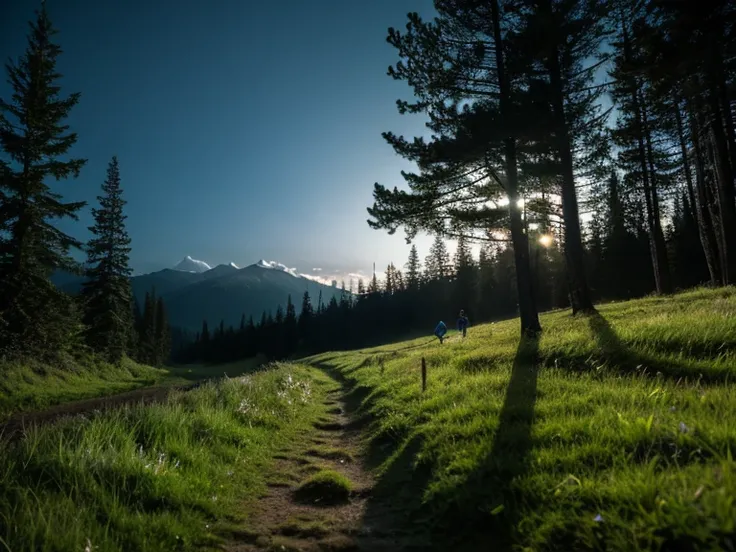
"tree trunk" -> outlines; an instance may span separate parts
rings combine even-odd
[[[651,208],[653,217],[651,223],[652,236],[654,247],[654,254],[656,257],[656,267],[658,279],[657,292],[667,294],[673,291],[671,276],[664,234],[661,223],[661,214],[659,204],[659,196],[657,186],[657,175],[654,164],[653,153],[651,142],[651,134],[646,107],[642,104],[641,111],[646,149],[647,162],[649,167],[650,181]]]
[[[645,144],[641,111],[637,89],[638,84],[634,81],[632,91],[632,101],[634,108],[636,120],[636,128],[639,162],[642,173],[642,185],[644,193],[645,203],[647,218],[647,232],[649,237],[650,247],[650,252],[655,282],[655,286],[657,293],[662,293],[661,256],[658,251],[658,241],[655,237],[656,215],[652,199],[650,177],[650,167],[647,162],[646,148]]]
[[[690,169],[686,143],[679,105],[676,106],[676,115],[680,142],[687,182],[692,204],[695,210],[701,244],[703,248],[711,280],[711,284],[715,286],[720,279],[720,272],[718,264],[718,251],[711,218],[707,205],[707,199],[705,187],[705,172],[698,130],[692,111],[692,107],[688,99],[688,105],[691,139],[694,150],[695,173],[696,177],[694,187]]]
[[[736,282],[736,205],[734,201],[734,183],[729,159],[727,143],[719,104],[715,91],[711,88],[709,95],[711,111],[710,133],[713,146],[713,152],[716,175],[717,179],[716,186],[719,212],[720,216],[720,232],[723,244],[722,259],[724,285],[728,285]]]
[[[564,247],[570,291],[570,296],[573,313],[595,311],[591,298],[586,278],[583,246],[574,176],[571,138],[564,108],[564,94],[558,56],[559,44],[551,44],[548,54],[547,70],[550,78],[553,114],[555,121],[556,144],[561,164],[561,193],[564,228]],[[544,4],[545,10],[552,14],[552,7],[549,0]]]
[[[514,139],[509,137],[505,141],[504,147],[507,182],[507,193],[509,200],[510,227],[515,259],[516,272],[521,328],[522,335],[537,332],[541,330],[535,298],[533,291],[530,265],[528,237],[524,232],[521,214],[517,206],[519,198],[518,189],[516,144]],[[508,114],[510,95],[510,89],[505,72],[498,0],[491,0],[496,60],[496,66],[500,95],[500,107],[503,114]]]

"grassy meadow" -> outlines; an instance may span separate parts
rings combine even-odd
[[[165,402],[68,417],[51,424],[31,427],[18,439],[0,444],[0,550],[35,551],[201,550],[217,546],[247,521],[284,453],[363,461],[375,476],[360,523],[426,550],[430,541],[439,550],[732,550],[736,541],[736,407],[736,289],[703,290],[600,306],[598,315],[572,317],[567,310],[542,315],[543,333],[519,341],[518,319],[473,327],[464,341],[455,333],[442,345],[430,337],[363,350],[317,355],[294,364],[280,363],[257,368],[260,360],[210,367],[180,367],[163,371],[130,367],[131,378],[155,377],[155,382],[179,383],[226,375],[190,391],[173,390]],[[321,424],[338,386],[360,432],[357,450],[319,449],[304,439]],[[309,503],[316,492],[341,505],[352,500],[350,479],[324,468],[294,482],[296,499]],[[427,390],[421,391],[421,358],[427,360]]]
[[[222,377],[236,377],[252,371],[265,361],[260,357],[216,366],[206,365],[187,365],[156,368],[139,364],[125,357],[120,365],[112,365],[91,356],[85,358],[69,358],[67,362],[56,366],[41,363],[21,362],[0,362],[0,422],[16,413],[39,410],[52,406],[85,399],[106,396],[152,386],[185,385],[211,378]]]
[[[736,541],[736,466],[731,458],[736,445],[736,292],[732,289],[693,291],[672,297],[657,297],[600,306],[599,315],[571,317],[568,310],[542,315],[543,334],[519,342],[518,319],[471,328],[465,341],[456,335],[443,345],[428,338],[367,350],[319,355],[308,361],[342,379],[359,414],[365,416],[367,457],[380,476],[373,493],[375,508],[393,508],[389,515],[422,537],[463,550],[483,549],[732,550]],[[421,391],[420,357],[427,359],[427,392]]]
[[[166,403],[130,406],[113,411],[74,417],[27,431],[22,439],[4,445],[0,460],[0,550],[25,551],[95,550],[100,551],[200,550],[221,540],[217,537],[242,514],[242,502],[257,498],[265,487],[266,469],[277,449],[307,429],[324,410],[321,398],[334,383],[320,371],[296,366],[278,365],[251,375],[208,382],[189,392],[173,392]]]

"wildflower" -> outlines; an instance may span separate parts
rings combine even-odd
[[[599,514],[598,514],[594,517],[594,521],[597,522],[602,522],[604,521],[602,516]]]
[[[690,429],[684,422],[680,422],[679,425],[679,429],[681,433],[687,433],[691,430]]]
[[[177,460],[174,465],[174,469],[178,469],[180,465],[180,461],[178,460]]]
[[[86,541],[86,545],[84,551],[85,552],[92,552],[92,551],[94,548],[89,538],[87,538]]]
[[[214,494],[211,498],[212,501],[215,502],[217,501],[217,496],[215,495]]]
[[[232,477],[234,473],[233,470],[229,470],[227,473],[228,478],[229,477]]]

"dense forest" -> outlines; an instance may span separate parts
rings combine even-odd
[[[256,321],[243,319],[239,328],[204,327],[195,337],[168,327],[165,306],[152,289],[142,309],[132,299],[120,171],[113,157],[94,214],[93,239],[85,245],[59,230],[53,222],[76,217],[84,203],[66,202],[46,181],[76,177],[86,161],[66,156],[78,138],[64,123],[81,95],[61,96],[55,62],[61,51],[44,7],[32,25],[26,53],[7,69],[13,97],[0,100],[0,346],[4,357],[29,356],[47,358],[88,349],[115,363],[125,354],[156,365],[166,361],[173,340],[178,361],[222,361],[259,354],[278,359],[296,353],[357,346],[415,331],[430,331],[441,318],[452,325],[459,309],[465,309],[472,323],[520,315],[521,332],[540,331],[538,311],[571,306],[573,313],[594,311],[593,302],[659,294],[697,285],[732,285],[736,279],[736,127],[734,113],[736,46],[736,6],[728,2],[663,2],[655,0],[435,0],[436,18],[430,21],[410,13],[404,30],[389,29],[387,40],[399,57],[387,74],[412,88],[413,98],[396,102],[399,112],[427,118],[427,136],[408,138],[385,131],[385,141],[417,170],[402,173],[406,186],[397,189],[376,183],[368,224],[391,234],[402,228],[410,242],[421,232],[437,237],[424,264],[414,247],[403,271],[390,264],[382,281],[360,282],[327,304],[310,296],[284,298],[286,305]],[[58,291],[48,279],[55,270],[82,270],[69,254],[76,247],[87,251],[86,286],[78,299]],[[446,240],[458,242],[453,260],[446,250]]]

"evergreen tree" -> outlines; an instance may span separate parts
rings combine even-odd
[[[538,87],[540,94],[538,98],[549,107],[543,121],[552,132],[547,145],[557,165],[553,172],[560,180],[565,255],[573,312],[594,310],[585,272],[585,262],[576,186],[576,173],[587,164],[597,162],[599,156],[606,153],[605,149],[599,151],[596,146],[606,146],[602,139],[604,119],[599,100],[604,88],[594,84],[598,64],[590,61],[600,57],[603,39],[607,32],[605,21],[608,6],[596,0],[542,0],[538,2],[520,1],[522,29],[513,40],[513,47],[528,54],[543,71],[544,79],[541,83],[536,75],[526,75],[530,87]]]
[[[449,255],[444,241],[440,235],[437,235],[430,249],[430,252],[425,261],[426,277],[430,280],[441,280],[451,277],[452,271]]]
[[[464,235],[460,233],[454,258],[454,265],[455,279],[453,293],[454,310],[458,311],[462,309],[465,310],[468,316],[473,316],[477,313],[473,310],[474,299],[477,295],[476,291],[477,281],[477,272],[473,260],[471,252]]]
[[[492,320],[494,309],[494,298],[496,294],[495,283],[495,268],[493,254],[489,247],[486,246],[480,249],[478,264],[479,268],[478,281],[478,289],[477,311],[476,316],[481,320]]]
[[[301,310],[298,321],[298,334],[300,339],[306,343],[309,343],[311,337],[312,321],[314,314],[310,299],[309,292],[305,291],[303,298]]]
[[[155,309],[154,339],[153,346],[153,364],[156,366],[163,366],[169,359],[171,351],[171,335],[163,299],[159,297],[156,302]]]
[[[413,244],[410,251],[409,259],[406,265],[406,287],[411,291],[417,291],[419,288],[421,280],[421,266],[416,245]]]
[[[284,353],[287,357],[296,352],[298,345],[299,336],[298,329],[298,324],[295,307],[291,299],[291,295],[288,295],[286,313],[284,319]]]
[[[156,365],[158,352],[156,342],[157,337],[156,324],[157,319],[156,312],[156,304],[155,291],[146,292],[144,301],[143,316],[139,341],[139,352],[138,357],[141,362],[152,365]]]
[[[125,203],[123,199],[117,158],[113,157],[108,167],[106,179],[102,187],[103,195],[98,198],[101,208],[91,210],[95,221],[94,226],[89,228],[93,236],[87,247],[87,279],[82,290],[85,311],[83,319],[86,326],[86,338],[89,345],[112,362],[119,362],[126,350],[133,328],[130,305],[133,300],[130,279],[132,272],[129,266],[130,239],[125,228],[125,217],[123,210]]]
[[[0,100],[0,147],[9,161],[0,162],[0,294],[0,318],[5,326],[0,333],[0,348],[10,352],[51,356],[74,345],[70,340],[76,336],[78,321],[72,317],[75,309],[71,299],[52,284],[48,277],[57,269],[75,271],[79,268],[69,255],[70,248],[81,247],[81,243],[52,225],[51,220],[75,219],[84,202],[64,202],[60,194],[53,191],[45,181],[49,176],[59,180],[77,176],[87,160],[67,157],[67,153],[77,140],[77,136],[63,123],[80,99],[80,94],[74,93],[65,98],[61,96],[58,82],[62,76],[56,70],[57,59],[63,50],[51,40],[56,32],[53,28],[44,3],[30,27],[26,53],[16,62],[9,62],[6,66],[12,95],[9,100]]]
[[[133,358],[138,359],[140,349],[139,345],[140,335],[142,334],[143,316],[139,302],[133,295],[131,298],[131,308],[133,324],[133,331],[131,332],[128,344],[128,355]]]
[[[400,113],[428,113],[430,121],[427,125],[434,133],[431,142],[416,137],[413,142],[386,132],[384,137],[398,153],[419,166],[420,174],[402,173],[412,191],[389,190],[379,184],[374,187],[374,206],[368,210],[374,219],[368,222],[373,228],[384,228],[392,232],[400,225],[405,226],[409,239],[420,229],[453,237],[444,224],[460,225],[470,231],[485,233],[494,228],[501,230],[507,223],[510,230],[520,289],[521,332],[536,332],[540,327],[531,287],[528,246],[520,211],[519,152],[519,141],[531,142],[530,133],[548,137],[549,132],[534,115],[534,105],[527,100],[529,86],[521,81],[518,71],[532,67],[532,62],[519,60],[507,65],[508,36],[519,33],[517,17],[502,17],[498,0],[479,2],[475,0],[438,0],[434,4],[440,16],[430,23],[423,22],[416,13],[409,14],[406,34],[390,28],[388,40],[397,50],[402,60],[388,71],[393,78],[407,81],[414,89],[415,102],[397,101]],[[508,200],[508,212],[492,205],[505,195]],[[512,6],[503,6],[516,13]]]

